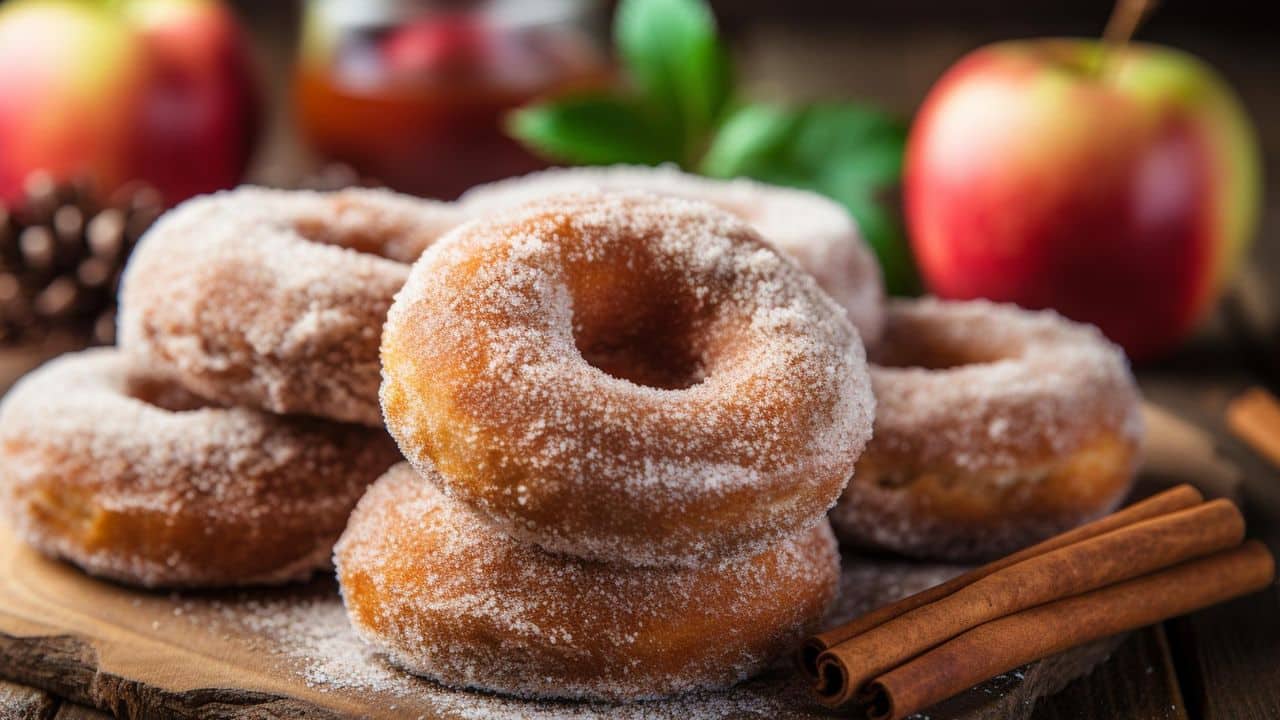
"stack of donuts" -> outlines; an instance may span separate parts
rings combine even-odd
[[[392,306],[382,335],[382,405],[387,425],[409,462],[382,478],[362,500],[336,550],[339,579],[354,627],[404,668],[455,685],[525,696],[630,700],[731,685],[760,670],[816,626],[837,593],[840,555],[825,513],[840,494],[870,433],[873,405],[862,345],[840,306],[745,222],[711,205],[645,193],[593,191],[545,198],[463,224],[425,252]]]
[[[56,359],[21,379],[0,404],[0,508],[20,536],[45,554],[69,560],[95,575],[146,587],[238,586],[302,580],[331,565],[332,547],[360,495],[400,455],[383,428],[376,401],[379,329],[387,308],[420,250],[458,221],[458,209],[377,191],[355,190],[329,195],[246,189],[192,200],[167,214],[143,239],[127,267],[120,298],[121,347],[89,350]]]
[[[22,380],[0,404],[0,510],[30,545],[106,578],[151,587],[244,585],[296,581],[334,564],[353,628],[402,668],[449,685],[530,697],[632,700],[731,685],[761,670],[819,624],[838,591],[838,543],[931,559],[978,560],[1010,551],[1112,510],[1131,488],[1141,431],[1136,388],[1123,354],[1096,331],[1055,315],[980,301],[886,300],[875,260],[843,208],[817,195],[750,182],[706,180],[663,167],[549,170],[475,189],[449,205],[363,189],[324,194],[247,188],[189,201],[166,215],[139,244],[122,283],[120,346],[58,358]]]

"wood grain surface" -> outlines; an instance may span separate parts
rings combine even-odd
[[[511,718],[592,717],[679,718],[804,718],[833,716],[813,701],[797,674],[785,662],[729,692],[700,694],[629,706],[522,701],[449,689],[401,673],[361,646],[346,625],[335,586],[329,577],[295,588],[214,593],[144,593],[87,577],[71,566],[40,557],[0,528],[0,675],[67,699],[129,717],[302,717],[439,718],[464,717]],[[1119,640],[1109,640],[1074,650],[999,677],[930,711],[933,720],[982,720],[1013,717],[1104,660]],[[945,578],[959,568],[879,559],[847,558],[842,600],[832,621]]]
[[[1181,697],[1165,700],[1184,703],[1186,717],[1210,720],[1273,720],[1280,716],[1280,592],[1274,584],[1269,590],[1165,623],[1172,659],[1181,687]],[[1253,386],[1280,387],[1280,376],[1272,372],[1277,366],[1261,360],[1255,352],[1261,341],[1241,333],[1241,327],[1227,323],[1221,334],[1194,345],[1162,364],[1139,373],[1144,395],[1209,437],[1217,455],[1240,471],[1239,499],[1247,517],[1249,535],[1263,540],[1276,552],[1280,552],[1280,478],[1273,467],[1228,430],[1225,411],[1232,400]],[[1280,287],[1280,265],[1271,267],[1271,286]],[[1080,717],[1105,718],[1107,714],[1096,713]]]
[[[58,709],[54,716],[54,720],[102,720],[113,717],[112,716],[99,710],[72,703],[63,703]]]
[[[58,706],[57,698],[45,691],[6,681],[0,680],[0,720],[45,720],[53,716]]]
[[[1051,702],[1040,703],[1035,709],[1032,720],[1079,720],[1083,718],[1110,718],[1130,720],[1189,720],[1163,627],[1155,626],[1131,634],[1118,648],[1106,664],[1088,675],[1074,681],[1053,697]]]
[[[1280,590],[1274,584],[1268,591],[1220,605],[1171,623],[1175,654],[1183,668],[1188,668],[1186,694],[1192,716],[1206,720],[1237,720],[1249,718],[1280,718],[1280,645],[1275,641],[1280,635]],[[1250,623],[1249,633],[1238,631],[1242,618]]]

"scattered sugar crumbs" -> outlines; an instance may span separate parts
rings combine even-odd
[[[812,698],[809,689],[785,657],[761,675],[724,693],[699,692],[665,700],[619,705],[615,704],[524,700],[477,692],[451,689],[398,670],[360,640],[351,628],[332,579],[322,579],[303,587],[211,594],[171,594],[172,623],[182,623],[227,642],[246,643],[250,652],[270,654],[310,688],[326,693],[361,692],[379,695],[391,710],[398,699],[406,701],[405,709],[429,707],[434,715],[465,720],[493,719],[572,720],[619,718],[626,720],[687,720],[691,718],[807,718],[830,717]],[[841,598],[832,609],[828,623],[840,623],[868,609],[948,579],[960,570],[956,566],[849,562],[847,557],[841,583]],[[1001,694],[1007,681],[1017,682],[1017,670],[992,689]]]
[[[821,708],[811,699],[809,690],[784,658],[760,676],[727,692],[690,694],[666,700],[627,704],[618,704],[522,700],[473,691],[451,689],[400,671],[363,643],[352,630],[333,582],[325,579],[291,592],[287,589],[212,595],[174,594],[169,597],[175,611],[171,619],[230,643],[246,643],[250,652],[272,654],[293,675],[317,692],[359,692],[377,695],[393,705],[400,698],[413,708],[430,707],[434,715],[464,720],[528,718],[532,720],[593,720],[597,718],[621,718],[625,720],[687,720],[691,718],[808,718],[822,716]]]

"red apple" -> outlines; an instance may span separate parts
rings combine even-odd
[[[120,0],[116,2],[90,2],[82,0],[16,0],[0,5],[0,202],[16,200],[26,177],[38,170],[49,171],[56,179],[87,178],[105,193],[131,179],[146,181],[159,189],[168,203],[239,183],[249,158],[257,124],[257,99],[250,79],[246,47],[231,12],[214,0]]]
[[[947,72],[929,94],[913,126],[908,143],[903,193],[912,245],[929,290],[945,298],[989,298],[1033,308],[1053,308],[1076,320],[1094,323],[1136,359],[1150,358],[1177,345],[1209,310],[1240,261],[1255,231],[1260,199],[1260,161],[1255,134],[1238,100],[1212,69],[1184,52],[1135,43],[1104,54],[1100,43],[1083,40],[1040,40],[996,44],[971,53]]]

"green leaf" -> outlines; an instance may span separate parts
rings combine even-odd
[[[889,290],[896,294],[914,294],[920,288],[893,198],[900,184],[906,136],[906,125],[880,112],[854,104],[822,104],[795,109],[769,105],[751,105],[738,109],[721,127],[700,167],[705,174],[717,177],[745,176],[775,184],[803,188],[824,194],[845,206],[856,219],[863,234],[880,261]]]
[[[699,172],[712,177],[729,178],[744,174],[748,167],[778,164],[775,157],[787,144],[797,122],[797,114],[789,110],[769,105],[755,104],[740,108],[727,118],[713,139],[700,164]]]
[[[743,174],[815,176],[835,167],[856,167],[869,184],[888,185],[899,181],[906,136],[906,126],[888,115],[856,105],[816,105],[796,109],[764,104],[741,107],[726,120],[712,143],[702,166],[706,174],[721,177]]]
[[[510,134],[532,149],[554,160],[582,164],[657,164],[679,158],[680,140],[651,120],[645,111],[630,100],[608,96],[592,96],[573,97],[520,109],[508,115],[506,128]]]
[[[863,196],[856,196],[841,201],[856,219],[861,232],[873,249],[881,266],[887,288],[891,294],[913,296],[921,292],[922,286],[900,217],[898,204]]]
[[[771,183],[809,189],[829,196],[849,209],[880,259],[890,291],[911,294],[919,288],[894,203],[890,202],[900,183],[906,126],[888,115],[856,104],[825,103],[798,109],[769,105],[746,105],[730,112],[734,84],[727,52],[717,36],[715,18],[705,0],[621,0],[615,16],[615,43],[635,88],[632,95],[579,97],[526,108],[509,115],[508,131],[525,145],[556,160],[584,164],[673,162],[714,177],[748,176]]]
[[[718,38],[715,19],[708,5],[701,0],[622,0],[615,15],[614,37],[627,71],[653,114],[670,118],[673,129],[683,137],[682,162],[688,166],[718,121],[730,97],[733,81],[728,54]]]
[[[897,183],[901,173],[901,158],[906,139],[906,127],[904,123],[880,111],[854,104],[820,104],[804,108],[800,113],[799,127],[792,144],[790,153],[793,163],[812,168],[826,168],[835,164],[842,165],[854,158],[863,163],[866,156],[879,150],[888,151],[887,156],[894,159],[881,178],[881,182]]]

